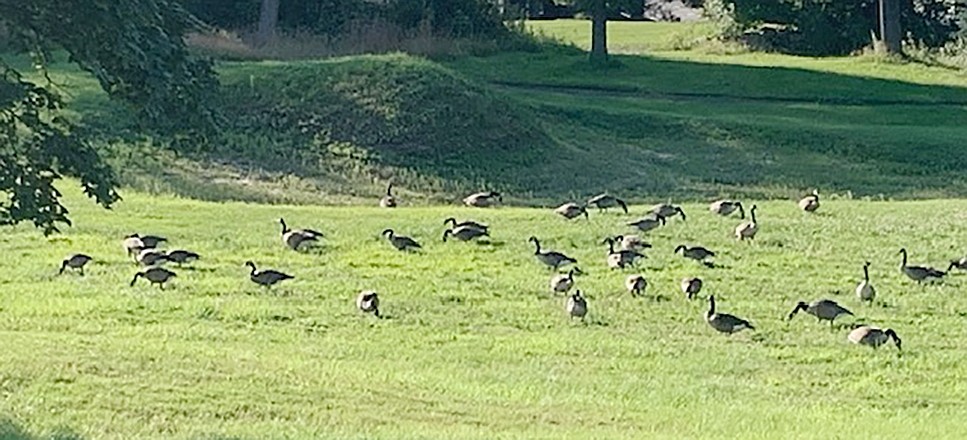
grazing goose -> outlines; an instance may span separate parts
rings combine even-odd
[[[356,297],[356,305],[359,310],[364,313],[373,313],[375,317],[380,318],[379,307],[379,301],[378,294],[374,291],[363,291]]]
[[[652,207],[649,212],[657,216],[663,217],[667,218],[675,215],[675,214],[679,214],[684,222],[686,220],[686,216],[684,212],[680,206],[678,206],[667,204],[659,204]]]
[[[743,206],[740,201],[724,200],[719,200],[710,204],[709,210],[713,213],[718,214],[723,216],[727,216],[738,210],[740,214],[740,219],[745,219],[745,214]]]
[[[715,313],[715,300],[714,295],[709,295],[709,303],[710,307],[706,314],[705,318],[709,325],[715,330],[726,334],[731,334],[746,329],[755,330],[755,327],[748,321],[729,314]]]
[[[625,285],[626,289],[630,292],[632,296],[638,296],[643,295],[647,287],[647,282],[644,276],[640,275],[631,275],[626,278]]]
[[[195,261],[200,259],[200,255],[196,253],[185,250],[175,250],[167,252],[166,259],[179,265]]]
[[[751,216],[751,221],[742,223],[735,228],[735,237],[740,240],[749,239],[754,239],[758,229],[756,214],[757,205],[753,205],[750,212]]]
[[[638,258],[646,258],[646,256],[635,251],[625,250],[620,250],[616,251],[614,246],[615,242],[614,238],[608,237],[601,243],[609,245],[609,251],[607,261],[609,267],[613,269],[616,268],[624,268],[628,266],[634,265]]]
[[[586,315],[588,310],[587,301],[582,295],[580,290],[578,290],[569,297],[566,306],[566,310],[572,319],[575,317],[579,318],[583,320]]]
[[[918,283],[926,281],[942,279],[945,275],[945,273],[934,268],[919,266],[907,266],[907,252],[905,248],[901,248],[899,252],[902,256],[902,261],[899,269],[908,277]]]
[[[389,183],[386,192],[385,196],[381,198],[379,203],[380,207],[387,208],[395,208],[397,205],[396,199],[392,194],[393,183]]]
[[[948,272],[954,268],[962,270],[967,270],[967,257],[964,257],[958,260],[952,260],[949,265],[947,269]]]
[[[697,246],[690,248],[684,245],[680,245],[676,247],[674,252],[677,253],[681,251],[682,255],[687,258],[702,262],[707,258],[715,256],[714,252],[703,247]]]
[[[309,229],[301,229],[295,230],[289,229],[283,218],[279,219],[282,228],[281,233],[281,237],[286,246],[293,250],[297,250],[304,244],[313,243],[318,241],[318,239],[323,238],[323,233]]]
[[[499,192],[490,191],[488,192],[482,192],[473,194],[463,199],[464,204],[471,207],[489,207],[494,206],[498,203],[502,203],[502,196]]]
[[[63,274],[66,268],[75,269],[79,269],[80,275],[84,276],[84,266],[93,259],[89,256],[84,254],[74,254],[63,260],[58,274]]]
[[[450,227],[454,229],[460,227],[470,227],[485,231],[489,231],[489,227],[488,225],[469,220],[458,223],[455,218],[451,217],[446,219],[443,224],[446,225],[450,225]]]
[[[574,273],[580,273],[580,270],[576,268],[572,268],[566,275],[559,274],[552,277],[550,281],[550,286],[553,293],[566,293],[574,286]]]
[[[652,217],[647,217],[627,224],[628,226],[632,226],[643,232],[647,232],[661,226],[665,225],[666,221],[664,216],[659,215],[655,215]]]
[[[478,229],[473,227],[466,226],[462,226],[454,229],[446,229],[443,235],[443,240],[445,243],[450,235],[462,241],[466,241],[485,236],[489,237],[489,233],[485,230]]]
[[[826,299],[822,299],[808,304],[804,302],[800,301],[788,316],[786,320],[790,320],[801,310],[816,317],[818,321],[827,320],[830,322],[830,328],[832,328],[834,320],[841,315],[852,315],[854,314],[834,301]]]
[[[681,281],[681,287],[682,291],[686,294],[687,299],[691,300],[696,295],[701,291],[703,285],[703,281],[699,278],[695,277],[685,278]]]
[[[167,255],[164,251],[152,248],[150,248],[141,250],[137,255],[136,262],[144,266],[150,266],[162,264],[168,261]]]
[[[270,270],[258,271],[253,261],[248,261],[244,264],[251,269],[250,274],[250,279],[251,281],[264,287],[270,287],[275,284],[282,281],[295,278],[293,276],[274,270]]]
[[[174,272],[168,270],[162,267],[152,267],[136,273],[130,284],[132,288],[138,279],[142,277],[148,280],[152,284],[158,284],[161,290],[164,290],[164,283],[177,276]]]
[[[136,257],[139,252],[147,247],[138,234],[130,234],[132,235],[125,236],[122,242],[122,246],[130,257]]]
[[[864,278],[857,286],[855,290],[856,296],[862,301],[867,301],[872,303],[876,295],[875,290],[871,283],[870,284],[868,269],[870,267],[871,263],[867,261],[863,266]]]
[[[648,248],[652,248],[651,244],[644,241],[639,237],[635,235],[619,235],[614,237],[615,242],[618,243],[621,250],[640,251]]]
[[[848,335],[847,340],[855,344],[871,346],[875,349],[884,344],[891,338],[892,338],[898,350],[901,350],[901,341],[895,331],[891,329],[882,330],[882,329],[864,325],[853,329]]]
[[[578,205],[575,203],[566,203],[554,209],[554,212],[563,217],[567,219],[573,219],[583,214],[587,220],[588,218],[588,213],[586,207]]]
[[[553,251],[542,251],[541,246],[537,238],[532,236],[527,240],[535,244],[535,250],[534,254],[540,262],[555,270],[559,268],[560,266],[568,264],[576,264],[577,260],[567,256],[562,253]]]
[[[627,204],[622,200],[607,194],[600,194],[594,197],[593,197],[587,201],[587,205],[592,205],[598,208],[601,212],[605,211],[609,208],[617,206],[620,206],[626,215],[628,212]]]
[[[798,204],[799,208],[806,212],[814,212],[820,207],[820,203],[818,190],[814,189],[812,193],[801,199]]]
[[[386,236],[389,242],[397,249],[401,251],[421,249],[421,245],[410,237],[398,235],[391,229],[385,229],[381,235]]]

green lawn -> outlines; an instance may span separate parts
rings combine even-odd
[[[622,290],[625,273],[605,269],[603,236],[630,231],[622,224],[645,210],[637,205],[631,215],[592,213],[590,221],[565,221],[546,209],[475,210],[449,206],[401,208],[393,211],[367,207],[305,207],[203,202],[125,192],[125,201],[109,212],[95,207],[75,190],[65,187],[76,226],[48,239],[28,226],[6,229],[0,239],[7,261],[0,275],[0,335],[5,343],[0,362],[0,409],[30,433],[70,431],[82,438],[491,438],[502,437],[831,438],[846,432],[853,438],[952,437],[967,414],[962,323],[967,311],[962,274],[954,274],[941,286],[919,287],[899,274],[897,249],[907,246],[913,262],[940,266],[963,253],[965,201],[876,202],[853,200],[825,200],[818,215],[803,215],[791,200],[759,202],[760,234],[754,243],[736,243],[730,233],[739,220],[712,216],[704,204],[686,204],[687,223],[676,219],[648,236],[655,246],[639,269],[649,280],[648,298],[634,299]],[[163,292],[144,284],[127,286],[137,268],[124,257],[119,238],[134,231],[168,236],[172,246],[196,250],[204,257],[194,268],[174,269],[180,276]],[[905,342],[902,356],[891,345],[877,351],[847,344],[845,327],[832,331],[807,315],[784,321],[796,301],[832,298],[857,313],[854,321],[895,328]],[[563,312],[563,298],[548,294],[549,271],[537,263],[525,238],[534,234],[548,247],[575,256],[586,273],[576,283],[591,301],[588,322],[571,322]],[[491,224],[492,244],[441,243],[442,219],[453,215]],[[759,330],[727,337],[716,333],[702,320],[709,292],[717,295],[720,310],[750,319]],[[318,251],[297,254],[284,248],[277,232],[280,215],[293,226],[320,229],[328,236]],[[248,282],[244,260],[294,274],[297,279],[269,293]],[[865,259],[873,262],[871,276],[880,296],[873,307],[859,304],[852,293]],[[680,243],[703,245],[717,251],[718,268],[708,269],[671,252]],[[426,249],[420,254],[400,254],[378,236],[386,226],[418,239]],[[358,314],[352,301],[360,289],[376,289],[382,296],[384,320]],[[79,250],[96,257],[85,276],[55,274],[61,258]],[[677,286],[684,276],[701,276],[707,283],[700,300],[686,301]]]

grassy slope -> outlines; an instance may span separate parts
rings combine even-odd
[[[129,193],[115,211],[99,210],[74,191],[66,192],[77,226],[47,239],[28,227],[8,228],[0,238],[7,260],[0,274],[0,338],[0,409],[35,433],[67,428],[86,438],[183,438],[218,435],[246,438],[481,438],[512,437],[829,438],[848,431],[853,438],[950,437],[967,413],[962,319],[967,315],[961,274],[941,286],[920,288],[898,274],[896,248],[907,245],[915,263],[940,264],[963,251],[965,202],[825,202],[820,214],[806,217],[789,201],[760,202],[761,233],[756,243],[736,243],[729,235],[738,220],[711,216],[702,205],[686,205],[689,222],[675,221],[650,236],[655,246],[641,270],[649,279],[649,292],[664,300],[632,299],[622,289],[625,274],[605,270],[601,236],[621,232],[628,215],[592,215],[590,221],[565,222],[547,210],[511,209],[483,210],[449,207],[401,209],[301,207],[199,202]],[[164,293],[146,285],[126,286],[136,268],[122,256],[118,237],[135,230],[169,236],[173,246],[195,249],[205,256],[194,270],[176,269],[180,276]],[[905,340],[902,356],[891,347],[875,351],[845,343],[846,330],[831,331],[805,315],[787,323],[783,319],[796,301],[832,297],[856,312],[856,321],[894,327]],[[545,292],[549,273],[530,256],[529,234],[540,235],[547,247],[574,255],[588,274],[577,281],[591,301],[588,324],[567,321],[562,300]],[[705,302],[686,302],[677,289],[682,276],[702,276],[723,310],[752,320],[760,330],[728,338],[714,333],[702,320]],[[454,214],[491,223],[494,245],[440,243],[441,219]],[[275,223],[280,214],[296,226],[322,229],[328,236],[321,251],[301,255],[282,248]],[[274,293],[262,292],[246,279],[245,259],[295,274],[298,279]],[[873,261],[872,276],[881,298],[873,308],[858,304],[851,294],[864,259]],[[720,269],[703,268],[670,252],[680,242],[705,245],[719,252]],[[382,293],[386,320],[357,315],[352,304],[355,292],[369,287]],[[59,259],[71,251],[86,251],[97,258],[86,277],[55,275]],[[398,253],[377,236],[387,226],[423,241],[426,250],[417,256]]]

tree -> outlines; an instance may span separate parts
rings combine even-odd
[[[900,54],[902,37],[900,17],[900,5],[898,0],[878,0],[877,16],[879,33],[877,44],[877,50],[887,54]]]
[[[592,23],[590,60],[592,64],[602,64],[607,62],[609,58],[607,46],[607,22],[609,17],[629,11],[635,11],[640,14],[642,4],[641,0],[575,0],[574,4],[576,8],[590,16]]]
[[[66,50],[71,61],[92,74],[111,97],[129,106],[143,129],[167,134],[176,139],[193,139],[205,136],[216,125],[216,115],[206,104],[217,85],[210,63],[190,57],[181,36],[199,24],[173,0],[98,0],[76,1],[50,0],[0,0],[0,28],[6,29],[13,44],[31,55],[37,68],[44,73],[53,50]],[[62,174],[78,178],[86,194],[105,207],[109,207],[119,199],[116,176],[98,155],[83,127],[62,115],[63,103],[58,87],[49,78],[38,83],[27,79],[24,74],[0,59],[0,195],[0,225],[31,221],[47,233],[57,232],[57,223],[70,224],[67,210],[60,202],[61,195],[53,185]]]
[[[262,0],[256,38],[256,44],[263,45],[272,40],[275,36],[278,23],[280,0]]]

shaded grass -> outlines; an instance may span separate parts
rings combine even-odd
[[[648,236],[655,246],[639,269],[649,280],[648,294],[666,300],[632,299],[623,289],[624,273],[605,270],[602,237],[621,232],[634,215],[592,214],[590,221],[566,222],[547,209],[470,210],[461,206],[401,209],[303,207],[201,202],[131,193],[114,211],[100,211],[74,191],[66,191],[76,227],[47,239],[28,227],[7,228],[0,239],[7,270],[0,272],[0,330],[6,345],[0,356],[0,390],[3,411],[37,433],[68,425],[86,438],[193,438],[216,435],[244,438],[323,438],[670,437],[828,438],[846,431],[859,438],[893,438],[923,435],[950,436],[967,410],[963,402],[963,332],[959,323],[967,313],[960,273],[939,286],[919,287],[899,274],[897,248],[907,246],[913,262],[940,265],[963,252],[964,201],[880,202],[853,200],[825,200],[818,215],[804,216],[791,201],[759,202],[761,231],[755,243],[736,243],[730,233],[739,220],[712,216],[704,205],[685,204],[689,222],[676,221]],[[126,287],[136,268],[122,255],[120,237],[133,231],[169,236],[172,246],[196,250],[204,257],[192,270],[173,268],[180,276],[163,292],[143,284]],[[833,298],[857,313],[855,321],[893,327],[905,339],[903,355],[888,347],[875,351],[845,343],[846,328],[834,331],[806,316],[783,320],[796,301]],[[575,256],[586,273],[576,281],[591,301],[588,323],[568,322],[561,298],[546,292],[550,273],[534,260],[526,236],[538,235],[545,246]],[[724,338],[702,322],[704,300],[685,301],[677,286],[684,276],[701,276],[707,283],[701,297],[715,293],[722,311],[750,319],[760,330]],[[492,224],[493,244],[441,243],[442,219],[454,215]],[[294,226],[321,229],[327,236],[321,249],[305,253],[288,252],[280,242],[276,222],[281,215]],[[268,293],[248,281],[243,261],[293,273],[298,278]],[[716,250],[719,269],[706,269],[671,252],[680,242]],[[96,257],[86,276],[55,276],[61,257],[79,250]],[[377,235],[387,226],[422,241],[426,250],[417,254],[398,253]],[[873,261],[871,276],[880,296],[871,308],[851,296],[865,260]],[[357,314],[352,300],[362,288],[380,291],[385,320]]]

